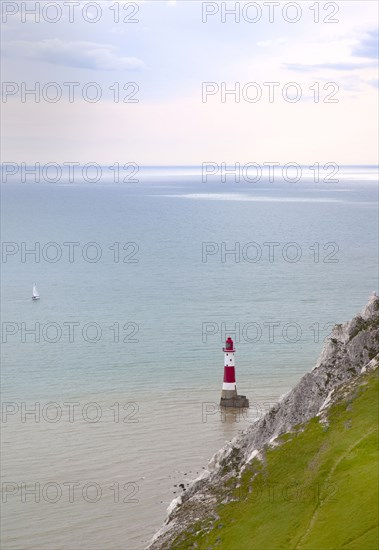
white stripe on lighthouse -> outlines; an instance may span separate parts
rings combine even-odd
[[[225,390],[235,390],[236,388],[236,383],[231,383],[223,382],[223,386],[222,389]]]
[[[224,366],[235,366],[234,358],[234,354],[233,352],[229,352],[224,354]]]

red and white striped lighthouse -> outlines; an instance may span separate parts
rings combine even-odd
[[[232,407],[249,407],[249,402],[246,396],[238,395],[237,392],[235,370],[235,361],[234,357],[235,351],[234,344],[232,338],[228,337],[226,341],[225,346],[223,349],[224,353],[224,375],[221,399],[220,404],[221,406]]]
[[[222,393],[222,398],[229,399],[237,397],[237,393],[235,371],[235,363],[234,356],[235,352],[234,345],[232,338],[228,337],[226,341],[225,346],[223,349],[224,353],[224,375]]]

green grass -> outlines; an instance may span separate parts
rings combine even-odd
[[[216,522],[204,517],[190,532],[180,536],[173,545],[172,549],[197,549],[242,550],[307,549],[311,550],[340,548],[362,550],[375,550],[379,547],[378,530],[378,382],[377,373],[372,373],[363,378],[364,384],[354,389],[352,393],[331,408],[328,414],[329,426],[325,426],[315,418],[303,426],[298,426],[296,432],[283,436],[281,445],[266,452],[264,463],[254,460],[238,482],[242,486],[232,488],[224,486],[225,493],[233,494],[237,501],[219,506],[217,511],[220,517]]]

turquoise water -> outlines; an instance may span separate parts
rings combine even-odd
[[[212,453],[252,421],[254,415],[275,401],[314,365],[332,323],[345,321],[362,308],[373,290],[377,290],[378,236],[377,188],[373,168],[345,168],[338,184],[314,184],[310,179],[293,184],[263,180],[256,184],[202,183],[198,169],[145,169],[138,184],[31,184],[9,183],[2,186],[2,240],[14,249],[2,263],[2,379],[3,401],[13,403],[15,411],[4,424],[3,438],[4,450],[3,480],[16,483],[94,481],[103,487],[104,497],[94,504],[81,500],[72,503],[63,495],[58,503],[21,501],[21,492],[9,498],[4,508],[3,543],[6,548],[142,548],[162,521],[168,503],[181,492],[173,486],[196,477]],[[251,418],[222,417],[217,411],[203,418],[204,406],[217,407],[223,374],[222,340],[226,333],[237,339],[237,385],[253,404]],[[55,402],[65,413],[56,423],[21,416],[21,402],[31,405]],[[117,481],[137,484],[138,503],[115,504],[109,487]],[[79,402],[78,410],[95,401],[103,414],[99,422],[88,422],[81,413],[70,423],[64,402]],[[127,408],[120,414],[126,422],[114,422],[116,401]],[[41,261],[23,251],[40,243]],[[42,299],[31,302],[32,283],[36,282]],[[70,260],[66,243],[78,243]],[[53,264],[55,250],[62,250],[62,257]],[[120,262],[116,261],[116,243],[120,243]],[[25,330],[36,329],[41,341]],[[222,250],[238,250],[222,258]],[[204,242],[212,253],[204,257]],[[102,255],[98,262],[91,261],[100,250]],[[133,243],[123,250],[123,243]]]

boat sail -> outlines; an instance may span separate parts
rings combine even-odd
[[[35,300],[39,300],[40,298],[37,288],[35,283],[34,282],[32,294],[32,299]]]

